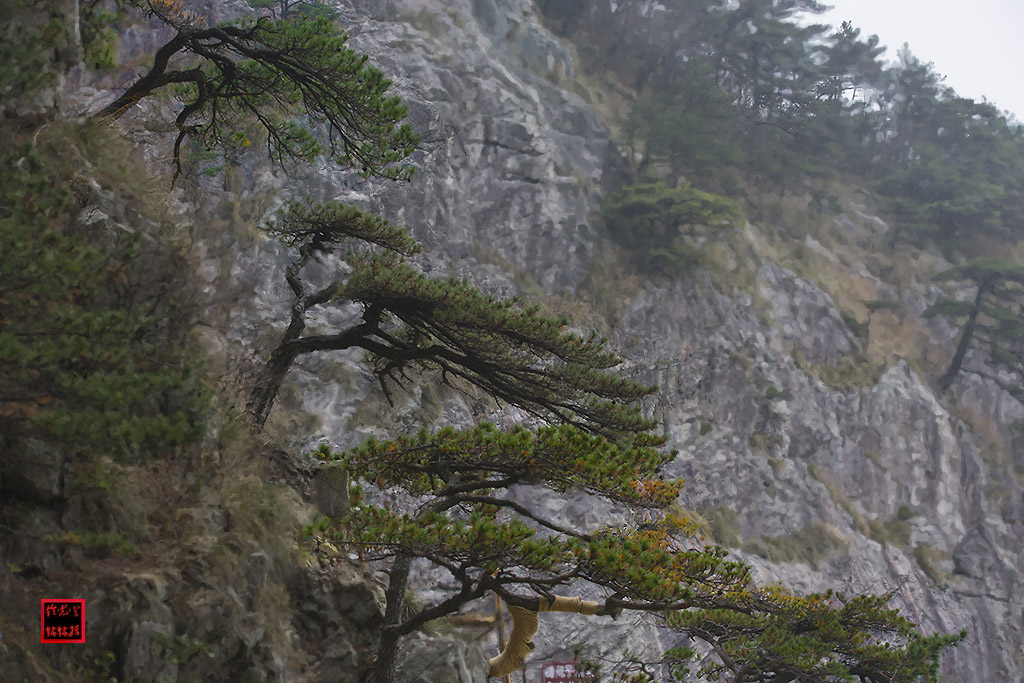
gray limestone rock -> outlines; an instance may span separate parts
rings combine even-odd
[[[406,639],[399,652],[395,676],[395,683],[480,683],[486,679],[487,662],[480,647],[454,638],[416,634]]]
[[[849,353],[852,349],[849,333],[830,297],[806,280],[770,262],[762,266],[758,273],[759,292],[770,304],[782,337],[792,348],[801,350],[810,362],[834,365],[842,355]]]
[[[319,469],[314,476],[311,483],[313,500],[320,514],[330,517],[340,517],[346,513],[350,507],[349,492],[349,480],[347,471],[338,464],[326,464]]]
[[[62,474],[64,458],[60,450],[49,446],[35,439],[27,438],[14,443],[0,445],[4,453],[3,460],[0,464],[0,490],[4,495],[42,503],[52,503],[63,495],[63,487]]]

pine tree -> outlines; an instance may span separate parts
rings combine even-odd
[[[812,91],[818,72],[812,55],[814,41],[827,27],[823,25],[800,25],[793,19],[802,13],[820,14],[826,8],[815,0],[742,0],[737,6],[727,5],[720,9],[719,34],[712,39],[720,62],[719,81],[731,89],[739,102],[762,120],[773,121],[788,129],[785,119],[801,109],[806,94]]]
[[[176,175],[181,173],[181,143],[187,138],[208,149],[234,142],[249,143],[241,127],[248,121],[256,121],[265,133],[267,153],[274,162],[310,161],[327,152],[341,164],[370,175],[389,178],[407,178],[412,169],[399,163],[411,153],[418,139],[408,125],[399,123],[408,113],[398,97],[386,94],[391,84],[379,70],[367,64],[367,58],[346,47],[347,37],[322,12],[299,12],[295,6],[287,19],[264,18],[211,27],[172,0],[147,0],[148,11],[176,30],[176,35],[155,52],[153,67],[94,117],[115,120],[140,101],[174,84],[185,105],[174,121],[178,131],[173,153]],[[326,127],[326,149],[309,126]],[[295,122],[294,117],[301,113],[310,125]]]
[[[746,130],[746,121],[728,93],[715,84],[709,58],[693,58],[671,72],[670,78],[648,80],[649,94],[638,97],[623,125],[623,132],[632,151],[643,150],[637,169],[642,176],[652,161],[667,161],[674,175],[685,175],[690,169],[705,178],[724,166],[738,164],[742,155],[739,140]]]
[[[670,186],[662,180],[648,179],[607,194],[602,203],[602,213],[614,239],[633,254],[638,266],[649,272],[676,275],[690,271],[699,261],[699,251],[687,241],[688,233],[695,225],[708,226],[728,225],[741,227],[745,221],[737,203],[725,197],[701,191],[687,185],[680,188]]]
[[[540,418],[564,422],[610,437],[645,429],[648,423],[625,406],[651,390],[604,372],[621,361],[597,334],[584,337],[563,331],[566,321],[541,314],[538,306],[522,306],[518,300],[496,300],[459,280],[429,278],[400,257],[418,252],[420,247],[403,231],[379,217],[333,202],[316,205],[291,203],[269,227],[270,232],[299,252],[285,275],[294,295],[289,326],[257,378],[248,406],[257,426],[262,426],[289,367],[298,355],[360,347],[371,355],[374,371],[386,393],[412,369],[432,369],[440,372],[442,381],[462,381]],[[314,256],[337,250],[353,239],[376,245],[379,252],[348,257],[350,270],[316,291],[306,292],[301,272]],[[314,335],[305,334],[307,314],[316,307],[355,303],[362,308],[361,321],[346,328]]]
[[[827,101],[838,106],[848,105],[863,100],[864,92],[857,92],[865,87],[876,86],[880,82],[882,70],[878,60],[885,50],[876,34],[864,41],[860,39],[861,30],[854,28],[850,22],[843,22],[838,30],[829,37],[830,41],[824,46],[823,53],[825,60],[822,71],[825,78],[817,87],[818,94]]]
[[[832,592],[800,598],[779,587],[757,587],[746,564],[729,559],[724,549],[703,544],[691,519],[660,513],[678,494],[680,482],[662,480],[657,470],[674,456],[650,445],[618,444],[568,425],[501,431],[486,422],[464,432],[447,428],[365,445],[341,454],[322,446],[320,456],[341,461],[358,482],[400,488],[422,502],[414,512],[402,513],[360,499],[360,483],[352,489],[354,506],[342,517],[322,520],[315,529],[341,546],[357,549],[366,559],[393,560],[387,593],[386,615],[372,681],[389,683],[400,638],[492,591],[511,605],[537,612],[538,596],[546,598],[582,580],[612,591],[610,596],[594,608],[594,615],[616,617],[624,610],[656,612],[664,625],[708,644],[718,657],[699,672],[714,680],[728,673],[732,681],[936,681],[939,657],[945,648],[960,641],[966,634],[920,636],[913,624],[886,606],[892,595],[847,597]],[[630,529],[576,529],[508,496],[510,486],[526,483],[545,486],[555,491],[582,490],[645,513],[649,521]],[[419,558],[448,571],[458,585],[447,596],[409,615],[402,610],[412,559]],[[638,683],[677,680],[670,672],[684,670],[697,653],[672,650],[664,658],[663,676],[629,679]]]
[[[71,140],[43,135],[28,136],[6,129],[0,130],[0,284],[0,434],[11,440],[35,437],[57,451],[65,448],[83,455],[138,456],[195,440],[203,435],[202,416],[205,404],[195,370],[196,364],[188,359],[183,331],[189,328],[189,311],[171,292],[181,296],[182,283],[174,277],[184,267],[174,247],[144,243],[141,232],[111,234],[82,222],[70,186],[82,191],[81,169],[66,161]]]
[[[991,361],[1008,369],[1024,379],[1024,267],[1012,262],[989,258],[978,258],[935,275],[935,281],[969,281],[977,288],[973,301],[941,300],[925,311],[924,317],[940,316],[965,319],[954,354],[949,366],[938,382],[942,389],[948,388],[960,372],[968,349],[974,344],[987,352]],[[1001,385],[1020,399],[1024,399],[1020,384],[1008,385],[995,378]]]
[[[889,170],[876,183],[883,205],[895,222],[890,244],[899,241],[921,242],[928,239],[938,245],[951,257],[959,252],[976,256],[970,236],[984,235],[999,239],[1009,238],[1022,216],[1018,194],[1023,175],[1020,137],[989,104],[947,94],[920,107],[924,121],[915,121],[914,127],[904,126],[908,138],[897,143],[910,147],[906,160],[889,165]]]

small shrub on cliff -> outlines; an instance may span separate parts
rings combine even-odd
[[[989,377],[1019,400],[1024,402],[1024,392],[1019,378],[1024,377],[1024,316],[1021,312],[1021,303],[1024,299],[1024,267],[1014,262],[985,257],[949,269],[934,276],[935,281],[967,281],[976,288],[973,301],[961,301],[949,298],[939,300],[922,314],[925,318],[940,315],[953,320],[964,319],[955,353],[948,368],[939,380],[940,388],[947,389],[961,372],[969,347],[976,346],[988,354],[990,362],[1016,375],[1016,381],[1007,383],[995,377]]]
[[[686,240],[695,226],[713,226],[723,224],[739,224],[743,219],[741,211],[734,201],[725,197],[698,190],[689,185],[674,187],[661,180],[647,180],[606,195],[602,204],[602,212],[613,238],[632,253],[640,266],[652,271],[671,275],[688,272],[699,263],[699,252]]]

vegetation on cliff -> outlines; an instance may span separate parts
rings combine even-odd
[[[66,145],[47,130],[31,137],[8,126],[0,134],[2,173],[0,185],[0,432],[10,439],[39,438],[56,447],[75,448],[86,454],[125,457],[194,441],[203,434],[204,394],[197,381],[196,362],[186,359],[188,346],[183,332],[189,328],[187,285],[179,270],[184,262],[180,250],[170,244],[146,242],[138,231],[117,227],[80,212],[94,192],[81,164],[65,159]]]
[[[399,124],[408,112],[397,97],[385,95],[390,83],[379,70],[367,64],[367,58],[346,47],[347,36],[323,16],[283,9],[281,18],[266,17],[210,27],[176,0],[146,2],[147,11],[175,29],[176,35],[157,50],[152,68],[95,116],[102,119],[116,119],[141,100],[173,84],[184,106],[174,120],[179,132],[172,151],[177,174],[181,174],[181,144],[188,137],[201,148],[251,145],[242,122],[255,123],[262,129],[268,156],[278,164],[313,160],[326,152],[344,167],[354,167],[367,175],[405,179],[413,168],[395,164],[410,155],[418,139],[407,124]],[[319,125],[326,127],[326,148],[310,128]]]
[[[647,216],[638,217],[633,230],[623,229],[621,197],[651,195],[648,177],[655,169],[661,180],[733,198],[746,210],[750,194],[811,195],[811,211],[827,211],[831,193],[820,189],[830,183],[863,188],[890,225],[885,245],[891,253],[900,243],[935,250],[953,264],[980,259],[1005,259],[1001,245],[1024,237],[1024,128],[989,102],[961,97],[904,45],[895,64],[886,64],[877,35],[866,38],[848,22],[837,28],[807,22],[824,9],[814,0],[744,0],[737,2],[664,1],[652,16],[645,3],[540,3],[554,27],[572,38],[588,58],[583,63],[615,74],[635,89],[636,96],[622,123],[622,136],[636,167],[633,182],[605,199],[604,216],[615,240],[695,264],[700,256],[672,231],[663,232],[652,245]],[[1009,342],[1005,324],[998,356],[1004,367],[1024,366],[1021,346]],[[624,41],[600,40],[593,34],[611,23],[634,29],[623,31]],[[937,381],[947,389],[962,366],[964,347]],[[665,272],[656,258],[646,264],[651,272]],[[773,219],[750,205],[757,219]],[[965,328],[960,338],[970,341],[972,330]],[[953,312],[939,307],[933,314]]]
[[[693,238],[696,226],[742,226],[745,220],[736,202],[722,196],[698,190],[687,184],[682,187],[671,187],[666,182],[649,178],[606,195],[602,204],[603,215],[613,238],[633,255],[638,267],[646,271],[678,275],[687,272],[699,263],[699,252],[688,240]]]
[[[947,388],[961,371],[967,350],[975,345],[987,354],[992,364],[1002,368],[1018,378],[1016,384],[993,377],[997,383],[1020,400],[1024,399],[1020,379],[1024,377],[1024,366],[1021,361],[1024,356],[1024,318],[1021,311],[1024,281],[1024,268],[1016,263],[990,258],[978,258],[935,275],[935,281],[969,281],[975,288],[974,301],[961,301],[953,299],[942,299],[921,314],[925,317],[941,315],[954,319],[965,318],[965,323],[961,330],[956,350],[948,368],[940,380],[940,387]]]
[[[624,31],[625,41],[589,40],[583,49],[594,54],[583,63],[614,72],[636,88],[637,98],[622,128],[642,174],[653,161],[667,164],[674,178],[682,175],[701,188],[735,194],[737,178],[782,190],[799,188],[810,180],[837,176],[875,190],[893,227],[889,242],[936,243],[949,257],[984,257],[976,237],[1016,238],[1024,224],[1024,208],[1019,201],[1024,185],[1024,132],[991,103],[960,97],[904,45],[896,65],[885,65],[877,36],[866,38],[847,22],[837,29],[800,19],[824,11],[814,0],[744,0],[738,3],[675,0],[661,4],[654,22],[646,14],[645,3],[618,2],[613,6],[566,3],[542,4],[563,31],[582,44],[589,32],[612,23],[622,26],[636,25],[636,32]]]

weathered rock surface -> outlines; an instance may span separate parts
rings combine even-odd
[[[817,288],[813,284],[774,264],[768,263],[761,267],[758,274],[759,292],[770,304],[775,320],[775,325],[788,345],[803,352],[806,358],[812,362],[834,365],[839,358],[853,350],[848,338],[849,333],[830,297]]]
[[[993,385],[967,377],[949,395],[939,395],[921,371],[896,358],[867,386],[829,387],[789,355],[797,348],[811,365],[835,365],[857,347],[828,292],[770,261],[755,267],[758,304],[749,296],[725,296],[701,274],[684,282],[648,282],[635,291],[622,291],[626,310],[612,335],[627,352],[636,375],[661,384],[657,409],[681,454],[672,471],[689,479],[681,502],[690,509],[733,521],[731,542],[770,579],[799,590],[894,591],[896,604],[929,630],[972,629],[970,639],[946,658],[943,669],[950,681],[1022,680],[1022,541],[1021,486],[1011,472],[1021,462],[1010,432],[1021,407]],[[371,203],[411,229],[433,256],[431,267],[472,277],[503,294],[512,276],[527,274],[549,293],[575,288],[604,247],[596,215],[602,185],[616,182],[616,155],[590,107],[569,88],[577,68],[566,45],[546,32],[526,0],[405,1],[392,4],[393,13],[359,19],[355,47],[379,58],[427,129],[428,150],[414,179],[408,186],[370,190]],[[553,615],[542,621],[535,660],[559,654],[580,640],[608,648],[660,643],[655,632],[610,625]],[[797,559],[773,563],[750,551],[753,541],[794,535],[817,525],[836,530],[841,544],[809,549],[817,567]],[[341,442],[352,437],[338,398],[357,405],[359,396],[338,392],[331,414],[321,415],[324,435]],[[582,500],[564,507],[564,514],[578,523],[602,523],[602,508]],[[934,294],[924,289],[903,294],[907,309],[920,312]],[[883,276],[871,273],[878,286],[888,287]],[[854,214],[858,224],[877,220]],[[766,399],[769,385],[782,393]],[[991,496],[995,479],[1002,492]]]
[[[487,662],[479,645],[450,637],[430,636],[416,634],[406,639],[401,648],[399,655],[399,663],[395,675],[395,683],[433,683],[437,681],[449,681],[453,683],[476,683],[486,679],[487,669]]]

